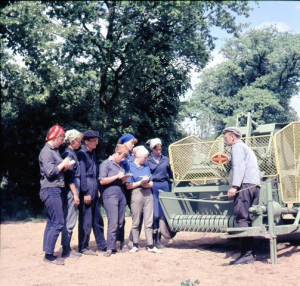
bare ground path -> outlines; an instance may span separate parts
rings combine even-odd
[[[177,234],[173,241],[162,240],[168,246],[163,250],[163,254],[155,254],[142,250],[134,254],[126,253],[118,253],[107,258],[100,254],[96,256],[84,256],[79,259],[67,259],[64,266],[51,265],[43,262],[42,241],[45,221],[40,222],[12,223],[5,223],[1,225],[1,233],[0,284],[4,286],[27,285],[45,286],[50,285],[124,285],[128,286],[143,285],[151,285],[178,286],[184,281],[188,279],[192,282],[198,280],[200,285],[245,286],[249,285],[272,286],[283,285],[300,286],[300,250],[299,241],[283,242],[278,243],[278,265],[268,265],[269,257],[268,240],[257,240],[256,244],[258,249],[257,260],[254,264],[246,265],[228,266],[229,261],[239,256],[237,241],[220,239],[218,234],[208,234],[181,232]],[[126,218],[126,235],[131,227],[131,218]],[[77,229],[73,235],[72,245],[77,247]],[[58,242],[55,251],[60,255],[62,250]],[[96,250],[93,234],[91,240],[91,247]],[[145,246],[144,234],[142,234],[141,246]]]

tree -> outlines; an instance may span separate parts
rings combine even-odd
[[[189,114],[190,117],[196,117],[201,123],[205,122],[204,129],[208,131],[206,135],[219,134],[226,125],[233,125],[237,114],[251,112],[254,119],[260,124],[264,123],[285,122],[297,120],[297,115],[293,108],[289,106],[290,99],[299,92],[300,61],[300,35],[289,32],[279,32],[276,28],[272,27],[262,30],[252,30],[235,39],[228,40],[225,44],[221,51],[226,60],[215,67],[205,70],[201,76],[201,81],[196,88],[189,101],[185,110],[185,114]]]
[[[164,136],[165,129],[169,129],[167,141],[173,140],[177,133],[175,124],[179,107],[179,96],[184,94],[190,85],[189,72],[194,65],[199,70],[203,68],[209,59],[209,52],[214,46],[210,30],[212,26],[218,26],[232,33],[237,30],[232,13],[247,15],[249,9],[246,1],[237,2],[193,1],[171,1],[167,2],[147,1],[88,1],[84,2],[70,1],[52,1],[50,2],[19,2],[4,9],[8,20],[4,22],[7,29],[7,46],[24,56],[29,67],[47,80],[49,85],[54,82],[47,72],[53,71],[53,65],[83,74],[92,70],[96,72],[98,81],[97,93],[98,107],[95,111],[102,120],[101,130],[112,128],[117,124],[121,127],[116,132],[120,134],[127,127],[144,140],[150,135]],[[125,112],[127,106],[132,112]]]
[[[99,159],[103,159],[111,153],[119,136],[127,131],[135,134],[141,144],[151,137],[160,137],[166,146],[180,136],[178,126],[179,97],[184,94],[190,85],[189,73],[192,67],[201,70],[209,60],[210,52],[214,45],[210,30],[215,25],[231,33],[236,33],[240,30],[235,24],[235,15],[248,15],[249,8],[246,1],[229,1],[225,2],[207,1],[50,1],[10,1],[1,7],[1,35],[2,47],[14,55],[21,55],[26,67],[21,68],[12,64],[8,57],[3,57],[1,84],[3,117],[1,135],[11,143],[3,145],[2,154],[6,164],[1,170],[1,178],[17,184],[21,198],[28,194],[29,198],[39,191],[37,158],[48,128],[57,123],[61,124],[65,129],[76,128],[80,130],[93,129],[99,130],[101,135],[98,152]],[[23,157],[21,176],[17,159],[18,154]],[[11,126],[15,132],[8,132]],[[24,145],[28,151],[24,154]],[[29,130],[31,135],[26,137]]]

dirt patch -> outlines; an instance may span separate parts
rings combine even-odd
[[[64,266],[51,265],[43,262],[42,241],[45,225],[45,221],[40,222],[14,223],[5,223],[1,225],[1,256],[0,260],[1,272],[1,285],[103,285],[107,286],[114,285],[163,285],[178,286],[189,278],[191,282],[198,280],[201,285],[244,286],[248,285],[273,286],[280,285],[299,286],[300,276],[300,248],[298,238],[287,241],[278,242],[278,265],[268,264],[269,258],[269,248],[268,241],[260,239],[256,241],[258,251],[257,260],[254,264],[246,265],[228,266],[229,262],[239,255],[238,241],[233,239],[227,240],[221,239],[218,234],[210,234],[182,232],[178,233],[172,241],[162,240],[166,247],[161,254],[149,253],[144,249],[134,254],[127,253],[118,253],[107,258],[100,254],[96,256],[84,256],[79,259],[66,259]],[[72,240],[72,246],[77,248],[77,227]],[[127,217],[126,234],[128,235],[131,225],[131,218]],[[94,236],[91,234],[91,249],[96,250]],[[61,245],[57,243],[55,251],[59,256],[61,253]],[[144,234],[141,234],[141,246],[145,247],[146,243]]]

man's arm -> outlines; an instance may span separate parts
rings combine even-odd
[[[80,171],[80,191],[84,196],[84,203],[88,205],[91,203],[91,196],[89,191],[89,187],[87,183],[86,170],[87,164],[87,160],[86,155],[82,152],[78,152],[78,156]]]
[[[245,154],[244,149],[241,143],[236,143],[232,148],[232,154],[231,152],[232,162],[232,186],[228,191],[227,195],[229,196],[227,197],[234,197],[238,189],[241,185],[244,177],[245,175]]]
[[[234,145],[232,149],[232,186],[237,186],[237,187],[241,186],[243,179],[245,175],[246,167],[245,156],[245,152],[243,147],[241,143]]]

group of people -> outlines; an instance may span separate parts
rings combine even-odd
[[[39,155],[39,161],[41,177],[40,197],[45,205],[47,216],[47,221],[43,241],[44,261],[63,266],[64,260],[54,255],[54,247],[61,232],[62,258],[79,258],[82,254],[89,255],[96,255],[102,251],[104,256],[108,257],[117,252],[116,247],[117,241],[120,241],[120,251],[123,252],[130,248],[129,253],[139,252],[139,238],[143,222],[145,231],[148,252],[157,253],[162,253],[163,246],[160,241],[159,221],[162,217],[162,210],[158,199],[159,190],[169,192],[169,180],[173,178],[168,157],[162,155],[162,143],[159,138],[147,140],[151,153],[143,145],[135,147],[137,140],[132,134],[127,133],[120,137],[113,154],[100,164],[98,176],[95,150],[98,143],[99,135],[97,131],[91,130],[81,133],[74,129],[65,132],[61,126],[55,125],[49,131],[46,138],[46,143]],[[127,204],[132,214],[132,226],[127,247],[125,243],[125,212]],[[78,233],[78,252],[71,248],[71,238],[77,219],[77,211],[79,212]],[[104,235],[104,224],[100,209],[100,196],[107,216],[107,241]],[[94,234],[98,252],[92,250],[89,246],[90,237],[92,229]],[[67,146],[65,151],[60,155],[59,148],[64,142]]]
[[[153,253],[162,253],[163,246],[160,241],[161,236],[159,226],[159,221],[162,217],[162,211],[159,201],[159,190],[169,192],[169,181],[173,178],[168,157],[162,155],[162,141],[157,138],[147,140],[151,153],[143,146],[134,147],[138,140],[131,134],[127,133],[120,137],[113,154],[100,164],[98,177],[95,150],[97,146],[99,135],[97,131],[89,130],[83,133],[73,129],[65,132],[61,126],[55,125],[49,131],[46,138],[46,143],[39,155],[39,161],[41,177],[40,197],[45,205],[47,213],[47,220],[43,241],[44,261],[63,266],[64,261],[53,254],[56,242],[61,232],[62,258],[70,257],[77,258],[83,254],[90,255],[98,255],[88,247],[92,228],[98,249],[106,258],[117,252],[116,243],[120,240],[120,251],[123,252],[130,248],[129,253],[139,252],[139,238],[143,222],[147,245],[146,250]],[[227,145],[232,147],[231,155],[232,169],[232,184],[227,196],[234,199],[234,212],[238,227],[246,227],[251,226],[251,219],[249,215],[249,206],[259,204],[260,180],[260,172],[255,154],[241,139],[242,135],[240,129],[233,127],[223,129],[224,140]],[[229,264],[233,265],[253,263],[255,259],[252,237],[244,237],[240,239],[241,249],[241,255]],[[125,244],[125,210],[127,204],[132,214],[132,225],[128,245]],[[77,217],[77,210],[79,210],[79,223],[78,252],[71,248],[70,244]],[[108,222],[107,231],[107,241],[104,236],[104,224],[100,209],[100,196],[102,199]],[[67,146],[63,154],[59,153],[59,147],[64,141]]]

